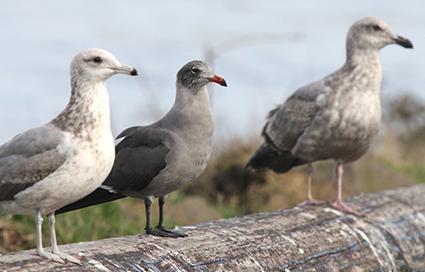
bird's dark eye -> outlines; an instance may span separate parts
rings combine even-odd
[[[194,74],[198,74],[200,71],[200,69],[196,67],[193,67],[191,70],[192,73]]]
[[[378,25],[373,25],[373,30],[376,31],[382,31],[382,28]]]
[[[100,64],[98,63],[102,63],[102,58],[98,56],[94,57],[93,60],[92,58],[93,62]]]

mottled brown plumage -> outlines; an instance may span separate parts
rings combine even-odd
[[[341,195],[342,163],[358,160],[368,149],[372,140],[379,130],[381,112],[380,97],[381,70],[379,50],[387,45],[395,43],[408,48],[412,48],[412,44],[407,39],[394,35],[386,23],[376,18],[366,17],[354,23],[347,34],[347,59],[342,68],[321,80],[312,83],[298,89],[282,104],[270,112],[263,130],[264,143],[249,161],[248,166],[255,169],[265,169],[269,168],[279,173],[285,173],[293,167],[304,164],[308,164],[309,181],[307,203],[313,203],[310,188],[313,161],[332,159],[337,161],[338,193],[334,207],[354,213],[356,212],[343,204]]]

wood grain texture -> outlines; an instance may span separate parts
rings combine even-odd
[[[263,213],[178,228],[191,236],[187,238],[172,239],[137,235],[61,246],[62,250],[80,258],[84,262],[82,266],[55,263],[41,259],[31,250],[0,256],[0,271],[183,271],[350,271],[425,271],[425,184],[411,187],[354,197],[348,202],[360,208],[367,215],[362,218],[344,214],[327,207],[299,208]]]

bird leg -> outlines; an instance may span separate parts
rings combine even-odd
[[[156,228],[168,234],[167,238],[168,237],[178,238],[179,237],[186,237],[189,235],[175,231],[168,230],[164,227],[163,226],[163,214],[164,210],[165,198],[164,196],[160,197],[159,198],[159,222]]]
[[[50,231],[51,245],[52,253],[60,257],[60,258],[73,263],[81,265],[81,263],[79,260],[72,256],[62,252],[59,249],[57,243],[55,228],[55,217],[54,212],[48,215],[49,225]]]
[[[163,227],[163,212],[164,198],[162,197],[159,198],[159,222],[158,226],[154,229],[151,228],[150,223],[150,209],[152,202],[152,201],[151,197],[147,197],[145,198],[146,220],[146,226],[145,228],[146,234],[155,235],[153,236],[168,237],[175,238],[182,237],[186,237],[187,235],[175,232],[168,230]]]
[[[151,197],[145,197],[144,200],[145,208],[146,220],[146,224],[145,228],[146,234],[152,234],[151,232],[153,231],[150,225],[150,208],[152,204],[152,200]]]
[[[50,253],[44,250],[42,243],[42,228],[43,218],[40,210],[38,209],[37,208],[35,216],[36,232],[36,251],[39,256],[43,257],[56,262],[63,263],[64,263],[63,259],[62,259],[58,256]]]
[[[313,170],[313,166],[311,162],[309,162],[307,166],[308,181],[307,194],[307,199],[296,206],[300,207],[311,206],[320,205],[324,203],[324,202],[319,200],[315,200],[312,195],[312,191],[311,189]]]
[[[365,215],[361,212],[356,210],[356,209],[349,206],[343,202],[342,195],[342,187],[343,167],[343,163],[341,162],[337,162],[336,168],[337,186],[337,193],[336,200],[335,200],[331,203],[331,207],[338,210],[355,215],[360,216]]]

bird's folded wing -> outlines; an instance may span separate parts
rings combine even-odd
[[[63,136],[62,132],[50,125],[46,125],[26,132],[18,135],[0,147],[0,201],[7,200],[13,200],[15,195],[43,179],[52,173],[64,163],[66,158],[64,153],[59,151],[58,147],[61,143]]]
[[[308,127],[323,107],[319,96],[323,96],[323,99],[326,100],[326,87],[324,87],[321,81],[318,81],[299,89],[283,103],[269,113],[266,124],[264,126],[262,134],[268,143],[273,145],[278,149],[290,151],[296,144],[298,139]]]
[[[168,131],[152,126],[146,127],[133,127],[122,132],[118,138],[125,137],[116,147],[116,157],[112,171],[102,185],[93,192],[80,200],[70,204],[62,208],[55,213],[59,214],[119,199],[125,197],[125,193],[131,191],[140,191],[150,183],[156,175],[157,175],[167,166],[167,155],[173,142],[173,137]]]
[[[166,157],[170,150],[170,147],[173,143],[172,135],[166,130],[160,128],[147,126],[135,129],[120,142],[116,148],[116,157],[114,165],[110,175],[103,185],[107,186],[118,192],[130,191],[139,191],[146,187],[159,172],[167,166]]]

